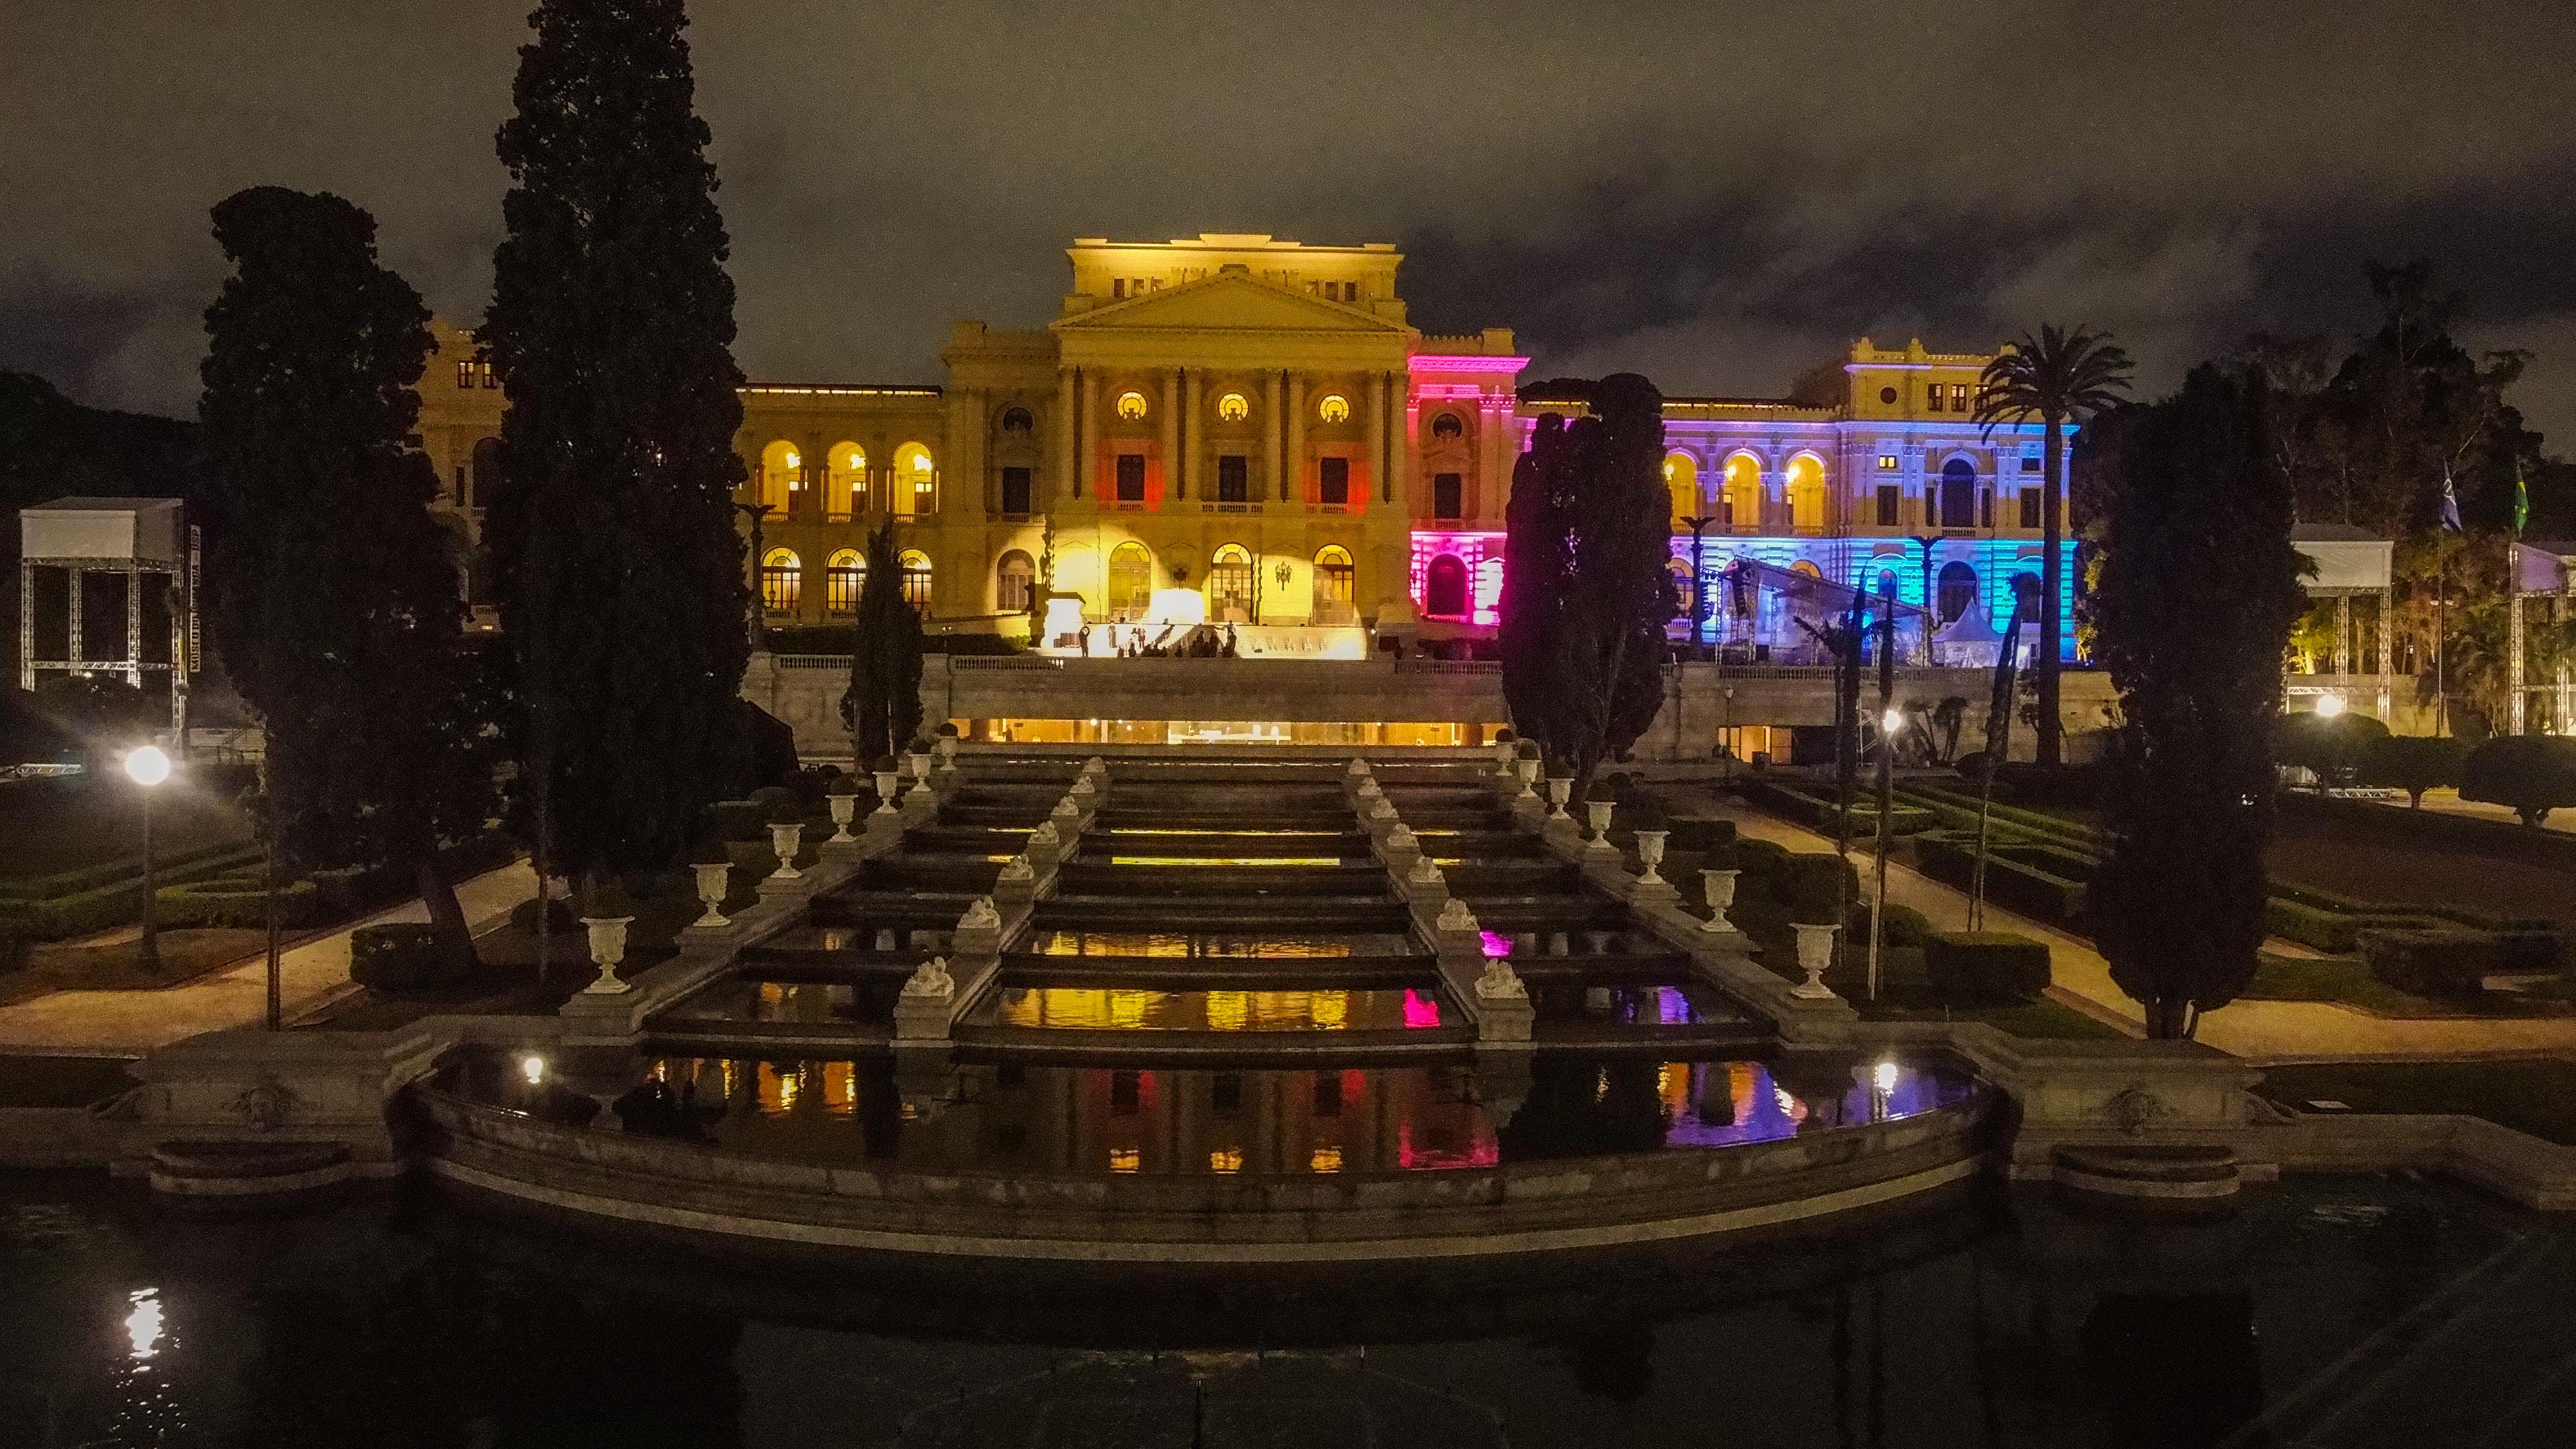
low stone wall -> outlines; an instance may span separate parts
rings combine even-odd
[[[424,1089],[418,1100],[437,1137],[427,1155],[431,1172],[466,1188],[540,1207],[657,1228],[812,1248],[1111,1262],[1324,1262],[1558,1251],[1758,1230],[1870,1207],[1955,1184],[1979,1171],[1997,1098],[1990,1094],[1915,1117],[1758,1144],[1381,1176],[1192,1178],[1068,1177],[825,1165],[752,1156],[587,1127],[566,1127]]]

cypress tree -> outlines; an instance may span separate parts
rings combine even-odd
[[[262,719],[264,812],[273,843],[286,863],[305,869],[391,863],[411,871],[447,950],[465,960],[474,948],[437,846],[480,833],[493,803],[494,753],[446,534],[428,513],[438,482],[415,436],[418,383],[433,345],[420,296],[376,260],[373,218],[341,198],[262,186],[235,194],[213,209],[214,234],[235,270],[206,314],[211,347],[202,368],[203,504],[213,527],[203,591],[211,635],[241,696]]]
[[[707,127],[697,116],[681,0],[542,0],[515,80],[516,115],[499,129],[498,151],[514,182],[504,201],[506,238],[495,253],[495,294],[480,336],[504,382],[503,475],[486,516],[495,587],[517,682],[524,769],[553,869],[594,884],[603,873],[662,868],[683,851],[706,803],[721,793],[734,698],[748,657],[745,582],[729,496],[745,474],[731,442],[742,421],[727,237],[714,200]]]
[[[2232,1000],[2253,978],[2267,892],[2264,853],[2272,826],[2273,736],[2282,696],[2281,658],[2304,604],[2297,582],[2303,561],[2290,542],[2291,489],[2271,450],[2266,389],[2205,366],[2192,371],[2179,397],[2114,418],[2111,487],[2096,608],[2100,654],[2119,692],[2123,717],[2105,804],[2109,847],[2090,887],[2098,940],[2117,985],[2145,1006],[2152,1036],[2188,1037],[2202,1013]]]
[[[1518,731],[1539,742],[1551,766],[1571,773],[1580,800],[1600,762],[1628,749],[1651,723],[1661,703],[1664,630],[1678,610],[1669,564],[1669,498],[1662,485],[1663,436],[1660,393],[1642,376],[1619,373],[1588,387],[1590,415],[1568,424],[1553,413],[1541,418],[1530,450],[1516,466],[1507,515],[1506,569],[1500,633],[1506,699]]]
[[[855,616],[851,676],[841,703],[842,719],[851,732],[856,768],[866,769],[875,759],[898,752],[919,732],[922,716],[919,694],[923,646],[919,612],[902,596],[902,567],[891,520],[880,525],[869,537],[864,576]]]

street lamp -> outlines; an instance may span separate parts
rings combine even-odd
[[[152,801],[156,788],[167,780],[171,772],[170,759],[157,747],[147,744],[130,751],[123,760],[126,774],[141,789],[143,864],[141,932],[139,949],[141,965],[147,971],[158,972],[160,965],[157,937],[157,912]]]
[[[2345,704],[2341,696],[2333,693],[2327,693],[2320,696],[2315,706],[2315,714],[2322,719],[2334,719],[2344,712]]]

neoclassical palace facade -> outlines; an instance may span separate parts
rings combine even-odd
[[[1246,652],[1342,653],[1392,639],[1474,636],[1494,624],[1509,476],[1538,415],[1580,404],[1522,393],[1511,330],[1428,336],[1408,324],[1393,245],[1313,246],[1257,234],[1207,234],[1162,244],[1078,239],[1069,250],[1073,283],[1053,321],[1030,331],[959,322],[943,352],[943,385],[754,384],[745,390],[743,509],[763,600],[774,623],[829,623],[855,609],[866,532],[892,517],[904,555],[907,590],[941,631],[1044,632],[1050,575],[1058,624],[1079,615],[1093,653],[1117,648],[1121,624],[1199,617],[1238,624]],[[1673,397],[1665,405],[1676,568],[1686,599],[1694,551],[1709,595],[1696,616],[1711,640],[1794,650],[1801,636],[1744,581],[1832,581],[1933,608],[1942,644],[1993,647],[2013,574],[2040,572],[2037,428],[1979,428],[1968,415],[1983,356],[1881,348],[1864,338],[1849,347],[1838,395],[1786,401]],[[502,398],[469,333],[438,324],[439,352],[422,384],[422,432],[459,530],[474,539]]]

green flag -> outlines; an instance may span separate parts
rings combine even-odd
[[[2513,514],[2513,530],[2518,537],[2526,527],[2530,511],[2530,506],[2527,486],[2524,479],[2521,461],[2517,458],[2517,467]]]

